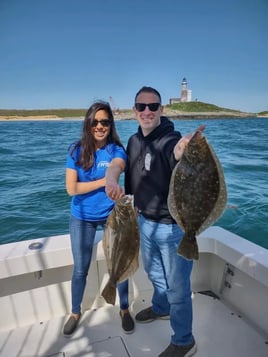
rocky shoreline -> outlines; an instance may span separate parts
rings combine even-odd
[[[170,110],[164,109],[163,114],[164,115],[172,119],[213,119],[236,118],[250,118],[257,117],[257,113],[236,112],[228,111],[206,112],[184,112],[176,110]],[[133,111],[125,111],[114,115],[116,119],[121,120],[134,119],[135,117]]]
[[[1,116],[0,114],[0,121],[12,121],[33,120],[64,120],[64,118],[59,117],[55,115],[49,115],[31,116]]]
[[[163,114],[164,115],[172,119],[219,119],[230,118],[228,119],[237,118],[251,118],[260,117],[255,113],[235,112],[229,111],[207,112],[184,112],[176,110],[170,110],[164,109]],[[56,115],[50,115],[28,116],[6,116],[0,115],[0,121],[4,121],[41,120],[64,120],[67,118],[60,117]],[[127,120],[136,119],[132,110],[126,110],[114,114],[115,120]],[[78,119],[83,119],[83,117],[78,117],[80,118],[74,117]]]

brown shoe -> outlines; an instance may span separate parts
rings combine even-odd
[[[191,344],[187,345],[175,345],[171,343],[170,344],[166,349],[166,350],[161,353],[158,357],[190,357],[194,355],[197,349],[197,347],[195,342],[193,339],[193,341]]]
[[[73,333],[76,329],[80,319],[81,318],[81,314],[79,314],[78,318],[74,318],[76,317],[73,315],[70,316],[68,320],[64,326],[63,333],[65,336],[69,336],[73,334]]]
[[[134,321],[129,312],[127,312],[122,315],[121,311],[120,310],[120,315],[122,322],[122,329],[123,329],[125,333],[129,334],[134,332],[135,325]]]
[[[154,312],[152,308],[152,306],[151,306],[147,308],[143,310],[142,310],[135,316],[135,320],[139,323],[148,323],[158,319],[165,320],[171,319],[170,318],[169,314],[164,315],[160,315]]]

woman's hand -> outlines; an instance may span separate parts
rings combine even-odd
[[[126,164],[124,160],[120,158],[116,158],[111,161],[111,162],[109,166],[106,171],[106,181],[105,190],[108,197],[114,201],[124,196],[125,194],[124,190],[118,183],[120,175],[124,170]]]
[[[115,201],[124,196],[125,194],[124,190],[123,189],[117,182],[113,182],[109,181],[110,182],[106,182],[105,190],[108,197],[113,200]]]

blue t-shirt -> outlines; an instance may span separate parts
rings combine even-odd
[[[94,165],[90,169],[86,170],[76,164],[78,160],[81,147],[76,148],[72,153],[74,145],[71,146],[67,159],[66,168],[72,169],[77,171],[78,182],[85,182],[94,181],[105,177],[105,172],[111,161],[115,158],[121,158],[126,161],[127,160],[127,156],[123,148],[115,144],[109,144],[99,149],[95,153]],[[89,221],[97,221],[107,219],[114,205],[114,201],[108,198],[105,192],[105,186],[85,194],[73,195],[71,203],[71,214],[78,219]]]

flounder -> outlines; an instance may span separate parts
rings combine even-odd
[[[116,298],[116,287],[117,283],[124,281],[138,269],[139,265],[139,244],[140,242],[137,218],[133,205],[133,196],[129,195],[125,195],[125,196],[117,200],[112,211],[107,220],[102,241],[109,275],[109,279],[101,294],[107,302],[114,305]]]
[[[186,147],[182,157],[173,170],[170,182],[168,198],[168,207],[171,215],[184,232],[184,235],[178,248],[178,253],[188,259],[198,259],[199,256],[196,236],[214,223],[222,214],[226,206],[227,194],[223,170],[219,161],[211,145],[210,145],[201,131],[196,131]]]

